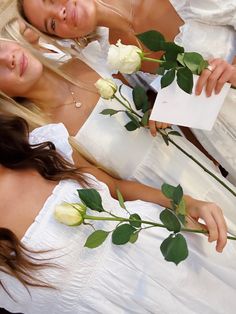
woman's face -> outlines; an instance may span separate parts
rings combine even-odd
[[[41,31],[50,34],[63,38],[78,38],[86,35],[90,33],[95,30],[96,26],[96,9],[94,0],[23,0],[23,8],[25,15],[31,24]]]
[[[43,70],[43,66],[40,61],[39,61],[26,50],[16,43],[11,41],[6,41],[0,40],[0,90],[9,96],[14,97],[21,96],[25,96],[39,80],[41,78]]]

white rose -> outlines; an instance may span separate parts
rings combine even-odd
[[[58,204],[55,208],[54,215],[55,219],[62,223],[69,226],[76,226],[80,225],[83,221],[83,216],[86,212],[86,206],[82,204],[72,203],[63,203],[59,205]]]
[[[135,46],[131,45],[123,45],[119,39],[116,45],[111,45],[109,49],[107,62],[110,68],[118,71],[125,74],[130,74],[134,72],[139,70],[141,66],[141,58],[140,54],[142,54],[142,50]]]
[[[112,99],[117,90],[117,86],[116,85],[112,79],[104,79],[100,78],[95,84],[95,85],[99,92],[102,98],[107,99]]]

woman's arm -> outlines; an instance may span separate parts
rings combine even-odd
[[[155,203],[164,207],[171,207],[170,200],[165,197],[160,190],[137,182],[122,180],[114,178],[105,172],[92,165],[80,155],[76,154],[74,157],[75,163],[80,166],[80,170],[86,173],[89,173],[93,175],[99,180],[105,183],[108,187],[113,198],[117,198],[116,192],[118,188],[126,201],[139,200]],[[196,224],[199,227],[198,221],[200,218],[204,220],[209,233],[208,240],[209,242],[216,241],[216,250],[221,253],[227,241],[227,228],[222,211],[216,204],[208,202],[197,200],[189,196],[184,196],[186,204],[187,212],[190,219],[190,227],[196,228]]]

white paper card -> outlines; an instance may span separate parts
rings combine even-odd
[[[207,130],[211,130],[230,87],[230,84],[225,84],[220,94],[216,95],[213,93],[211,97],[206,97],[204,90],[201,95],[197,96],[194,93],[195,87],[193,87],[193,93],[190,95],[183,91],[177,84],[176,80],[170,85],[162,89],[159,88],[160,83],[160,79],[159,77],[150,85],[159,92],[158,93],[150,118],[152,120],[169,123],[171,124],[185,126]],[[199,77],[194,75],[194,85]]]

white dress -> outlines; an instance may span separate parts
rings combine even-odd
[[[236,53],[236,0],[209,0],[205,1],[197,0],[169,0],[185,22],[175,40],[180,45],[184,46],[187,51],[196,51],[201,53],[206,59],[215,58],[222,58],[231,63]],[[235,185],[236,181],[236,120],[236,91],[231,89],[226,98],[217,120],[212,130],[208,131],[193,129],[193,132],[204,147],[230,174],[229,178]]]
[[[26,314],[89,314],[93,313],[110,314],[138,313],[143,314],[153,313],[158,314],[197,314],[201,313],[212,314],[233,314],[236,306],[235,292],[236,288],[236,242],[229,242],[223,254],[216,253],[213,245],[208,243],[204,236],[191,234],[186,235],[189,246],[189,258],[176,267],[173,263],[166,262],[161,255],[159,247],[162,240],[167,236],[167,231],[160,229],[149,229],[143,232],[136,243],[123,246],[112,246],[110,239],[106,240],[101,247],[91,250],[83,247],[86,239],[91,230],[89,226],[70,227],[60,224],[53,218],[54,206],[64,201],[75,202],[79,200],[75,190],[81,187],[73,180],[66,180],[61,182],[56,186],[33,223],[26,232],[22,239],[22,243],[35,250],[48,249],[52,251],[39,257],[56,258],[52,261],[62,267],[58,268],[47,268],[38,272],[38,276],[56,286],[58,290],[38,288],[29,288],[31,294],[15,279],[1,272],[0,279],[11,294],[14,300],[10,298],[4,290],[0,288],[0,306],[14,313],[20,312]],[[37,143],[47,140],[53,141],[57,147],[67,158],[71,158],[71,149],[67,141],[68,135],[62,124],[46,126],[35,130],[31,137],[31,143]],[[131,212],[136,212],[146,219],[158,219],[161,208],[156,205],[139,201],[126,203]],[[104,206],[118,214],[121,210],[116,200],[112,199],[106,185],[98,183]],[[112,230],[113,223],[101,222],[95,225],[97,229]]]
[[[235,207],[236,197],[229,192],[197,165],[171,144],[167,146],[160,135],[154,138],[150,134],[149,130],[143,128],[130,132],[126,130],[124,126],[129,120],[125,114],[119,113],[111,117],[99,114],[104,109],[110,108],[118,110],[124,108],[114,99],[110,101],[100,98],[97,104],[91,114],[75,137],[80,147],[84,153],[98,164],[104,167],[113,173],[118,174],[121,178],[135,180],[147,185],[160,188],[163,182],[175,185],[181,184],[185,193],[199,199],[216,202],[223,210],[226,218],[232,218],[236,224],[236,211]],[[173,140],[215,174],[235,192],[236,188],[220,175],[212,162],[208,159],[193,145],[189,141],[182,137],[172,136]],[[132,89],[124,85],[122,86],[122,94],[132,102]],[[235,226],[229,226],[230,230],[236,232]],[[117,84],[120,84],[117,79]]]

